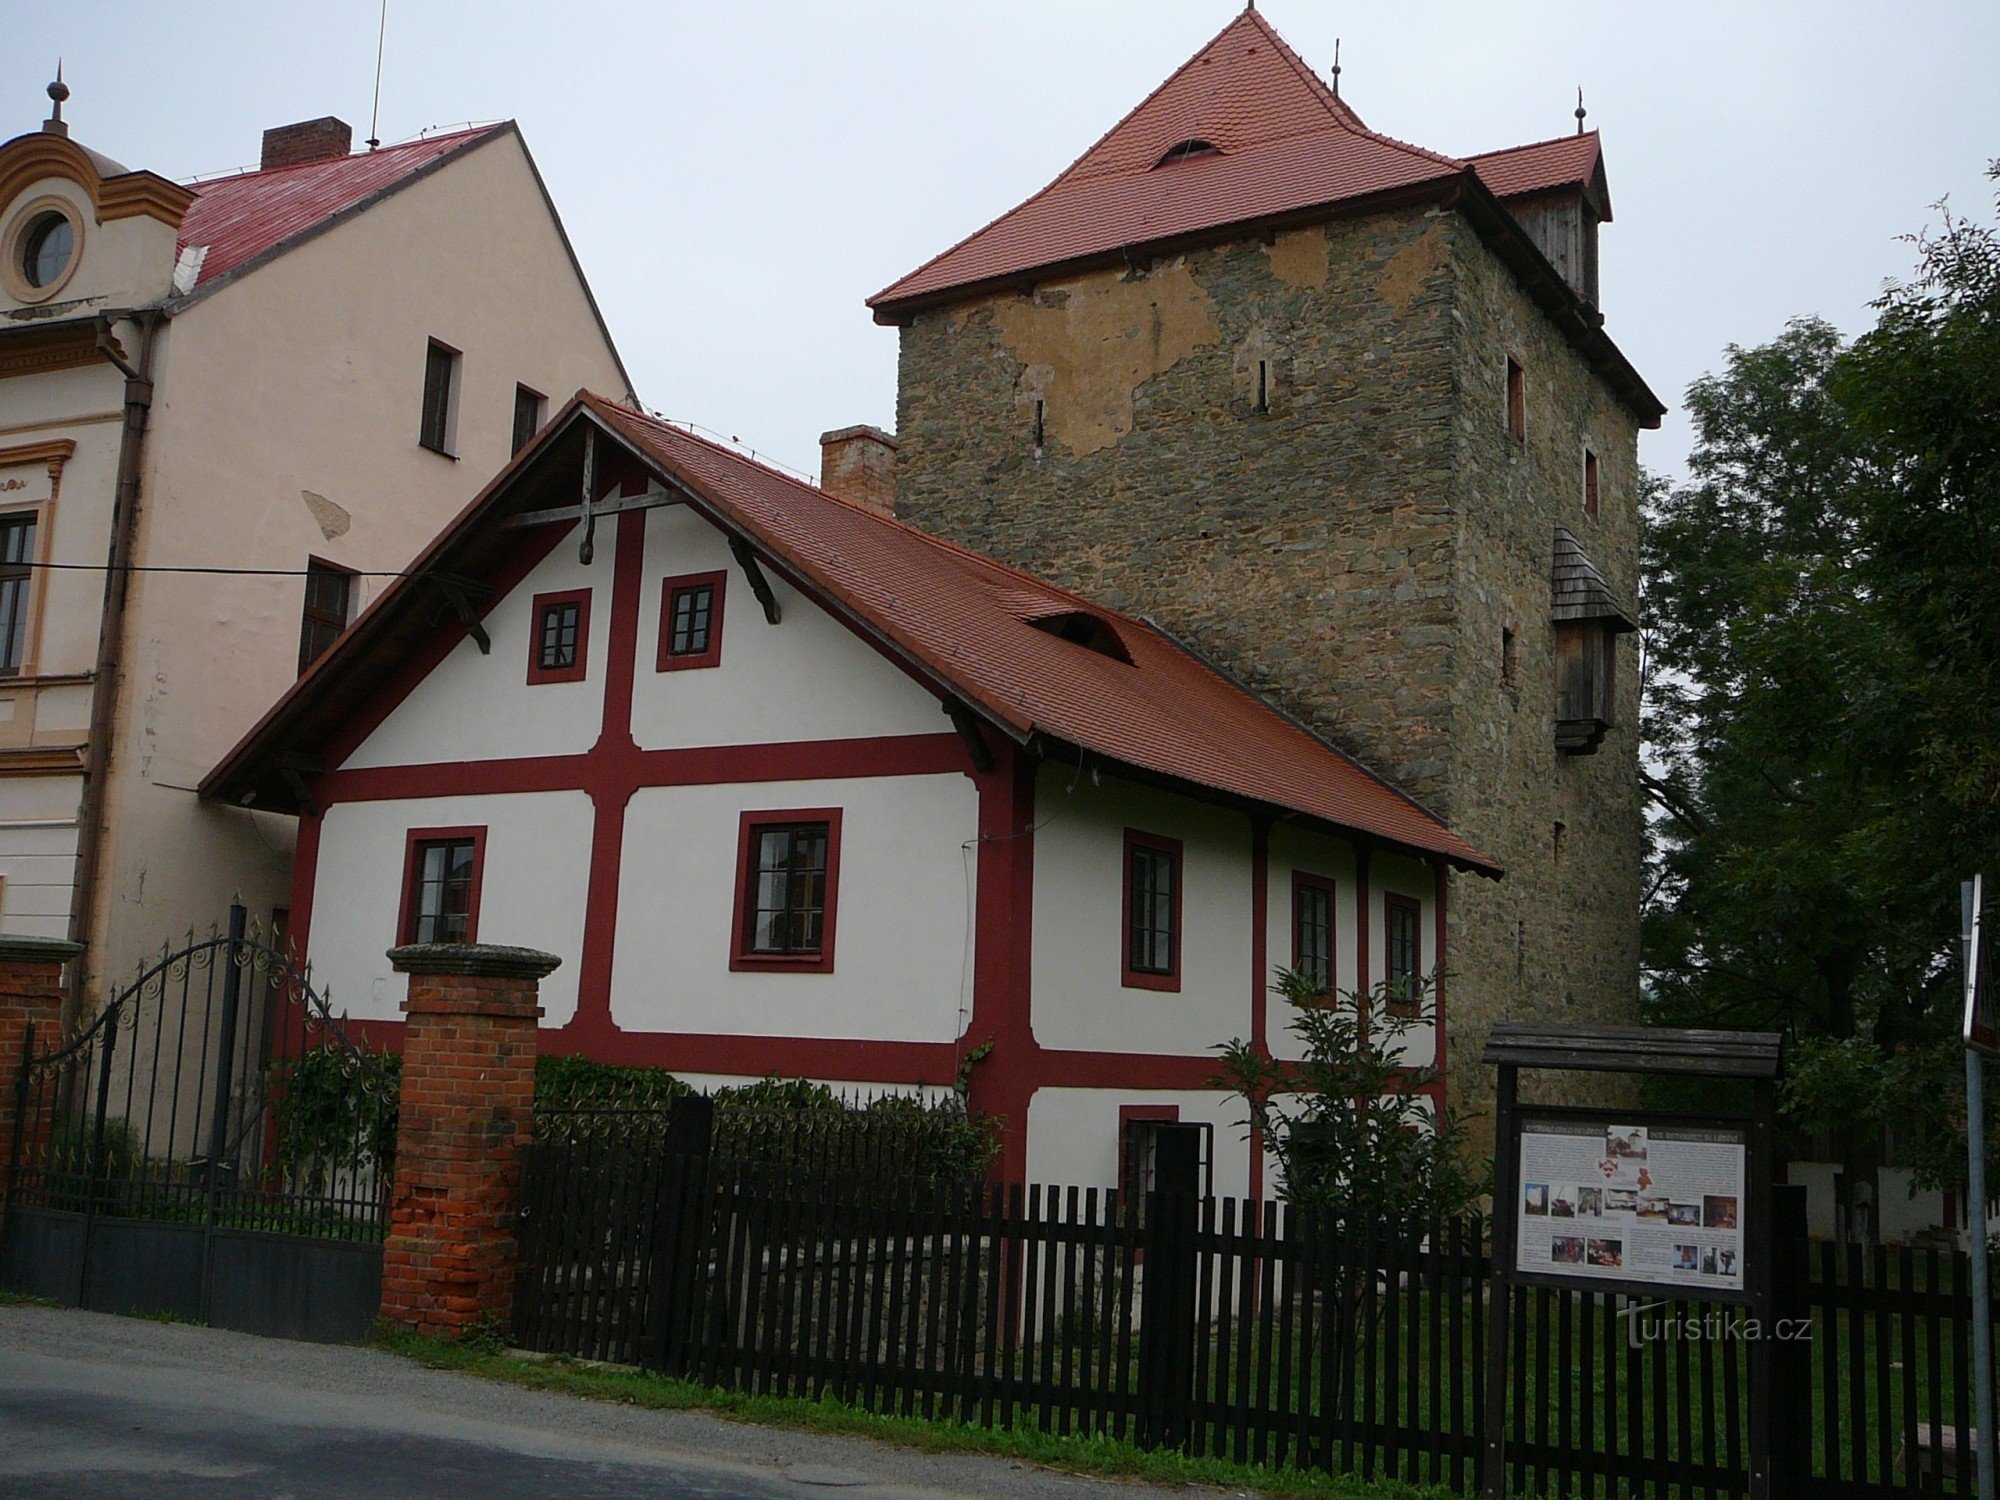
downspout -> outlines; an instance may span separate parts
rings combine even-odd
[[[108,321],[98,334],[98,350],[125,375],[124,411],[86,751],[85,780],[79,807],[76,870],[68,937],[86,948],[73,962],[62,1006],[62,1023],[66,1035],[77,1021],[81,1007],[86,966],[92,962],[91,943],[95,894],[99,885],[108,772],[112,755],[113,725],[124,644],[123,627],[140,495],[140,472],[153,392],[151,373],[156,334],[164,315],[154,308],[133,315],[139,331],[137,366],[127,363],[112,340]]]

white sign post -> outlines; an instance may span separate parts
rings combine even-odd
[[[2000,1033],[1996,1033],[1995,998],[1991,975],[1994,948],[2000,944],[2000,930],[1990,934],[1985,930],[1989,903],[1997,904],[1990,877],[1982,873],[1962,885],[1965,986],[1964,1028],[1968,1142],[1968,1205],[1973,1313],[1976,1475],[1978,1500],[1995,1500],[1995,1441],[1992,1332],[1986,1231],[1988,1202],[1985,1166],[1986,1110],[1984,1100],[1984,1058],[2000,1045]]]

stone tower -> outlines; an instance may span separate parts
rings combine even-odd
[[[1249,9],[1037,196],[870,299],[877,320],[901,328],[896,507],[904,520],[1154,618],[1406,789],[1507,869],[1501,882],[1454,874],[1448,940],[1451,1092],[1475,1106],[1491,1086],[1476,1059],[1495,1018],[1630,1019],[1637,992],[1641,816],[1637,774],[1637,673],[1628,620],[1637,585],[1637,435],[1665,410],[1603,331],[1597,288],[1596,230],[1611,210],[1595,132],[1460,160],[1377,135]]]

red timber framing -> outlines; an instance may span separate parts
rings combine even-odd
[[[594,816],[575,1015],[541,1037],[543,1050],[619,1064],[664,1066],[682,1073],[756,1077],[774,1073],[866,1085],[950,1087],[969,1055],[970,1104],[1005,1121],[997,1177],[1026,1179],[1028,1107],[1039,1088],[1087,1088],[1155,1095],[1213,1091],[1213,1056],[1048,1049],[1035,1040],[1031,1004],[1037,756],[1001,735],[989,734],[991,768],[980,769],[957,731],[820,741],[644,750],[633,739],[632,708],[642,641],[657,671],[659,619],[642,619],[646,582],[660,578],[645,558],[645,511],[618,514],[607,623],[590,649],[605,651],[602,716],[597,741],[581,754],[333,770],[310,779],[311,802],[300,815],[291,907],[294,942],[308,954],[324,811],[337,803],[580,789],[591,797]],[[958,1041],[936,1042],[622,1030],[611,1016],[613,955],[627,806],[636,791],[650,787],[862,778],[964,773],[977,788],[978,845],[971,1011]],[[446,616],[326,748],[325,762],[339,766],[464,638],[465,626]],[[1267,1052],[1269,819],[1251,814],[1253,922],[1250,1030]],[[576,542],[576,523],[530,528],[492,577],[491,602],[505,597],[560,545]],[[837,619],[845,619],[813,586],[765,556],[762,566]],[[400,1047],[400,1021],[351,1023],[376,1046]],[[1264,1163],[1253,1144],[1248,1189],[1261,1198]],[[1367,922],[1360,921],[1360,977],[1367,983]],[[1359,843],[1359,896],[1366,902],[1366,843]],[[1440,865],[1438,931],[1442,955],[1444,877]]]

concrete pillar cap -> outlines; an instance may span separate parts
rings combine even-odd
[[[557,955],[525,947],[486,944],[438,943],[405,945],[386,951],[395,972],[419,975],[452,975],[489,978],[540,979],[559,967],[561,960]]]
[[[84,952],[84,945],[69,940],[22,934],[0,933],[0,962],[37,961],[55,963],[66,962]]]

